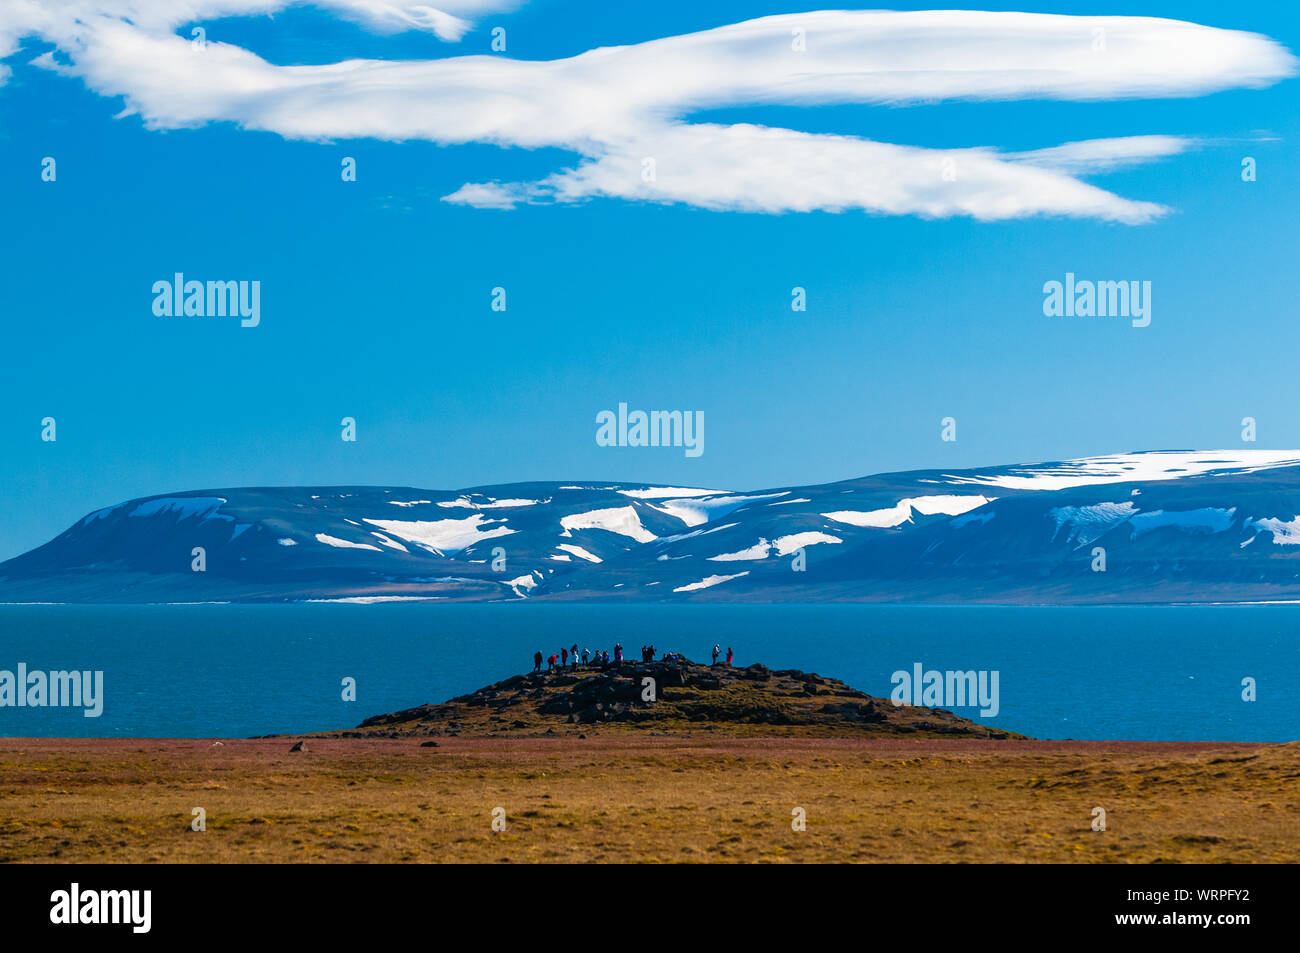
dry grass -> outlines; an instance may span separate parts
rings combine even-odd
[[[589,738],[443,738],[437,748],[420,748],[419,739],[309,739],[309,752],[289,754],[290,739],[231,741],[220,747],[193,740],[0,740],[0,860],[80,862],[738,861],[1117,862],[1201,861],[1294,862],[1300,860],[1300,745],[881,739],[771,739],[608,735]],[[207,832],[189,830],[193,807],[206,809]],[[491,811],[499,806],[506,810],[506,831],[491,831]],[[1107,831],[1090,830],[1096,805],[1107,811]],[[807,831],[790,829],[795,806],[807,811]]]

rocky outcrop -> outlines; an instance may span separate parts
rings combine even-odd
[[[448,701],[369,718],[350,734],[403,736],[416,735],[540,735],[593,730],[716,731],[732,734],[803,734],[819,736],[857,735],[863,733],[930,736],[1019,737],[966,719],[944,710],[902,706],[861,693],[838,680],[795,670],[772,670],[758,663],[742,669],[723,665],[708,666],[683,660],[632,663],[601,668],[574,668],[519,675]]]

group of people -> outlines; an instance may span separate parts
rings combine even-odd
[[[609,651],[592,651],[584,647],[580,652],[576,643],[569,648],[563,647],[557,652],[544,659],[542,651],[534,652],[534,672],[542,671],[543,660],[547,666],[547,672],[565,668],[576,668],[580,663],[583,667],[596,666],[605,669],[612,665],[622,665],[624,647],[619,643],[615,643],[612,659]],[[657,653],[656,647],[652,644],[641,646],[641,662],[653,662]],[[678,653],[665,653],[664,660],[685,661],[685,657]],[[714,644],[712,651],[712,663],[717,666],[720,653],[720,645]],[[727,647],[726,652],[726,665],[731,666],[734,658],[732,647]]]
[[[562,647],[559,652],[551,655],[545,659],[548,671],[553,671],[559,668],[595,665],[606,668],[611,664],[620,665],[623,660],[623,645],[615,644],[612,661],[610,651],[592,651],[584,647],[580,652],[576,643],[568,648]],[[543,653],[539,651],[534,653],[534,671],[542,671]]]

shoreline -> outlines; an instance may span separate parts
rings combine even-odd
[[[435,603],[446,606],[489,605],[547,605],[644,608],[652,606],[699,607],[714,606],[732,608],[750,606],[760,608],[783,606],[807,608],[841,606],[942,609],[1103,609],[1166,608],[1217,608],[1300,605],[1300,599],[1187,602],[1106,602],[1048,603],[950,602],[943,603],[871,600],[774,601],[708,601],[695,603],[672,600],[655,601],[572,599],[545,596],[510,599],[450,599],[438,596],[383,595],[283,600],[228,600],[169,602],[60,602],[38,601],[28,602],[0,601],[0,607],[66,606],[81,607],[287,606],[310,605],[381,605],[423,603]]]
[[[423,740],[435,740],[440,748],[475,747],[543,746],[581,742],[589,746],[632,747],[730,746],[787,747],[845,746],[892,749],[922,746],[934,751],[1009,750],[1026,753],[1062,751],[1133,752],[1202,752],[1233,748],[1300,748],[1300,740],[1287,742],[1196,740],[1075,739],[818,735],[730,735],[721,730],[699,729],[688,732],[627,731],[616,733],[593,732],[580,739],[579,733],[550,735],[438,736],[407,735],[400,737],[352,734],[353,728],[296,734],[272,734],[245,738],[230,736],[184,737],[131,736],[127,737],[48,737],[0,735],[0,752],[7,748],[106,750],[104,746],[137,748],[145,746],[202,750],[215,746],[267,746],[267,751],[282,750],[285,744],[304,741],[314,748],[331,744],[390,744],[402,748],[420,747]]]

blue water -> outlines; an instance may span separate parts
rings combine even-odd
[[[104,713],[88,719],[77,709],[0,707],[0,736],[70,736],[235,737],[353,727],[366,717],[460,694],[531,668],[535,649],[549,654],[569,645],[610,648],[619,640],[634,657],[645,642],[704,661],[713,643],[735,647],[737,663],[814,671],[887,698],[893,672],[921,662],[927,669],[998,670],[1001,711],[983,722],[1042,738],[1285,741],[1300,738],[1300,606],[1105,608],[822,606],[578,606],[565,605],[301,604],[262,606],[0,606],[0,670],[98,669],[104,671]],[[1241,682],[1247,675],[1257,680],[1257,701],[1243,702]],[[342,678],[356,678],[357,701],[341,700]],[[980,718],[973,708],[957,708],[964,716]]]

